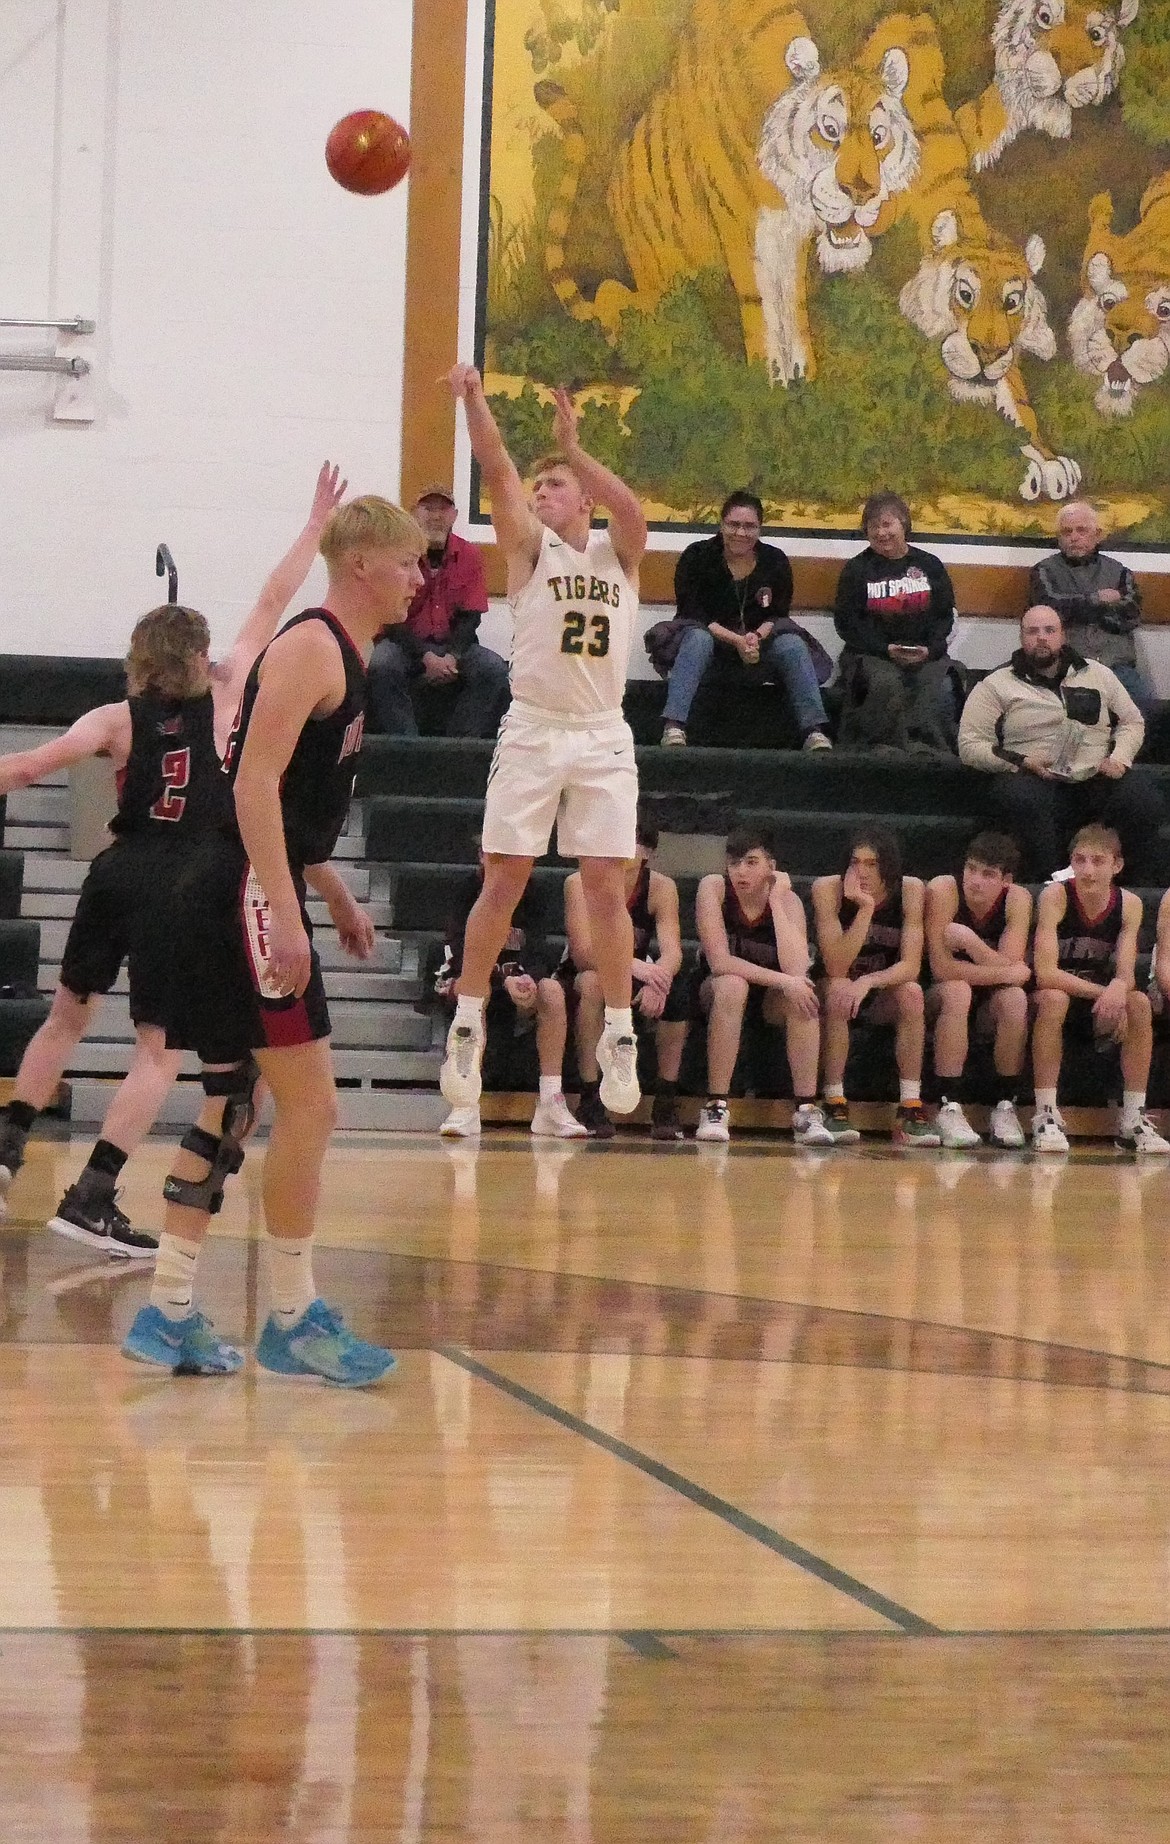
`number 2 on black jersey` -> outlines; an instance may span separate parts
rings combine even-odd
[[[579,656],[585,653],[594,658],[603,658],[607,656],[610,648],[610,619],[608,615],[597,613],[588,618],[582,611],[572,611],[565,614],[560,650],[566,654]],[[587,626],[591,630],[590,637],[586,643],[585,636]]]
[[[186,797],[181,791],[189,785],[191,749],[186,746],[163,754],[161,767],[164,783],[163,792],[150,808],[151,818],[175,823],[181,820],[186,804]]]

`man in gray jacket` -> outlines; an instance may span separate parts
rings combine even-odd
[[[1058,552],[1040,561],[1031,571],[1029,601],[1054,607],[1063,620],[1067,643],[1086,658],[1108,666],[1119,678],[1145,717],[1155,701],[1153,690],[1136,659],[1135,634],[1142,617],[1140,588],[1134,573],[1117,560],[1101,553],[1102,526],[1091,504],[1075,501],[1062,507],[1057,520]]]
[[[1132,766],[1145,735],[1142,715],[1117,675],[1099,662],[1090,661],[1068,644],[1058,612],[1044,604],[1028,609],[1021,624],[1021,645],[1008,662],[975,685],[962,711],[958,750],[963,763],[990,774],[989,804],[1023,848],[1029,876],[1044,880],[1066,861],[1068,838],[1091,819],[1113,826],[1122,838],[1128,884],[1145,882],[1163,813],[1161,796],[1150,776]]]

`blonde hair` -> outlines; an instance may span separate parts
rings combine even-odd
[[[418,523],[411,513],[379,496],[367,494],[337,508],[329,517],[322,532],[319,548],[328,565],[335,566],[347,552],[366,548],[410,550],[421,556],[427,547],[427,541]]]
[[[166,604],[151,610],[138,621],[132,633],[126,664],[128,691],[132,697],[152,690],[164,698],[183,698],[195,695],[203,688],[201,677],[195,670],[198,662],[206,659],[210,648],[210,631],[206,619],[195,610],[178,604]]]

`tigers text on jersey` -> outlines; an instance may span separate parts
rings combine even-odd
[[[545,714],[562,714],[577,719],[621,714],[639,598],[625,575],[607,530],[591,530],[584,551],[579,551],[545,527],[534,575],[511,600],[514,628],[510,674],[513,697]]]

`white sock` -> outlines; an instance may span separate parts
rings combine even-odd
[[[301,1318],[317,1296],[312,1268],[312,1237],[298,1238],[275,1237],[265,1230],[264,1243],[267,1253],[267,1269],[272,1314],[281,1328],[287,1330]]]
[[[612,1007],[607,1004],[604,1010],[604,1029],[606,1034],[613,1036],[632,1036],[634,1032],[632,1008],[624,1008]]]
[[[1056,1112],[1057,1102],[1057,1088],[1038,1088],[1034,1089],[1035,1107],[1037,1112]]]
[[[826,1082],[823,1091],[823,1097],[826,1103],[833,1105],[844,1105],[846,1100],[844,1089],[842,1082]]]
[[[541,1105],[553,1101],[561,1092],[561,1083],[559,1077],[541,1075],[539,1079],[539,1098]]]
[[[466,996],[458,996],[454,1021],[458,1026],[470,1026],[478,1030],[482,1026],[483,1008],[482,997]]]
[[[186,1239],[164,1232],[160,1238],[149,1302],[170,1320],[177,1323],[191,1314],[194,1283],[201,1242]]]
[[[1122,1101],[1122,1117],[1121,1122],[1123,1130],[1131,1130],[1136,1128],[1140,1116],[1145,1109],[1146,1095],[1145,1091],[1124,1091]]]
[[[903,1104],[920,1102],[921,1097],[920,1093],[921,1085],[920,1080],[899,1079],[900,1102]]]

